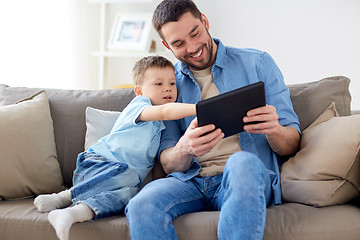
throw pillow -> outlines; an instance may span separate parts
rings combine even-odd
[[[112,111],[102,110],[90,107],[86,107],[86,124],[87,130],[86,128],[85,145],[85,150],[87,150],[101,138],[110,133],[111,130],[121,113],[122,112],[116,111]],[[157,162],[156,167],[155,178],[165,177],[161,167]],[[145,180],[140,187],[141,188],[151,181],[153,178],[153,174],[151,170]]]
[[[299,118],[300,124],[300,130],[302,131],[308,127],[332,102],[335,102],[337,110],[340,116],[346,116],[350,115],[350,108],[351,96],[349,90],[350,79],[340,76],[333,77],[325,78],[319,81],[299,84],[287,85],[290,91],[290,95],[294,109]]]
[[[64,189],[62,183],[62,177],[57,157],[54,135],[53,122],[50,113],[49,103],[45,92],[42,91],[29,98],[23,100],[15,104],[0,107],[0,153],[0,197],[4,199],[17,199],[31,197],[38,194],[58,192]]]
[[[282,165],[281,174],[282,195],[284,200],[290,202],[296,202],[319,207],[344,203],[360,195],[360,176],[359,172],[360,166],[360,115],[356,115],[339,118],[333,102],[317,120],[306,129],[302,134],[299,152]]]
[[[86,151],[88,149],[94,144],[101,138],[110,133],[110,132],[112,128],[119,116],[120,116],[121,112],[115,111],[107,111],[94,108],[90,107],[86,107],[86,129],[85,144],[84,146]]]

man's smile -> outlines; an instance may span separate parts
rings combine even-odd
[[[203,48],[201,48],[199,52],[198,50],[198,53],[192,56],[192,58],[199,58],[197,57],[201,56],[202,52],[203,52]]]

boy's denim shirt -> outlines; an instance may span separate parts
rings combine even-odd
[[[225,47],[219,39],[213,39],[218,46],[216,60],[212,68],[213,80],[220,94],[254,83],[260,81],[264,82],[266,99],[266,104],[275,106],[279,117],[278,121],[283,126],[292,126],[300,132],[298,118],[292,107],[289,91],[284,82],[282,74],[274,61],[268,53],[252,49],[241,49],[229,47]],[[264,134],[250,134],[244,131],[240,135],[240,144],[242,151],[247,151],[257,155],[262,161],[272,176],[273,204],[281,204],[281,199],[280,178],[279,167],[282,163],[280,157],[272,151]],[[188,67],[179,61],[175,64],[177,85],[178,89],[178,102],[191,103],[197,103],[201,98],[201,91],[192,74]],[[184,133],[194,117],[190,117],[180,120],[164,122],[166,127],[162,134],[161,142],[159,152],[167,148],[173,147]],[[199,173],[200,165],[194,156],[191,166],[187,172],[175,172],[170,175],[185,181],[190,179]]]

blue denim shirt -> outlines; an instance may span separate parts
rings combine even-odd
[[[292,126],[300,132],[298,118],[292,107],[289,91],[284,82],[282,74],[274,61],[268,53],[252,49],[241,49],[229,47],[225,47],[219,39],[213,39],[218,46],[216,60],[212,68],[213,80],[220,94],[260,81],[264,82],[266,99],[266,104],[275,106],[279,119],[279,123],[283,126]],[[242,150],[250,152],[257,155],[263,162],[265,166],[269,171],[272,178],[273,200],[273,204],[281,204],[281,199],[280,178],[279,167],[281,164],[281,158],[275,153],[271,149],[265,135],[261,134],[250,134],[244,131],[240,135],[240,145]],[[178,93],[178,102],[191,103],[197,103],[201,98],[201,91],[198,85],[194,79],[190,70],[187,66],[180,62],[175,64]],[[184,133],[194,117],[189,117],[175,121],[168,121],[164,122],[166,128],[163,132],[159,152],[167,148],[175,146],[179,139]],[[197,175],[200,169],[200,165],[195,156],[190,167],[186,172],[176,172],[171,175],[185,181],[190,179]]]

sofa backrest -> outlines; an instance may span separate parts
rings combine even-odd
[[[55,141],[57,149],[58,159],[62,172],[65,187],[72,187],[72,175],[75,168],[77,155],[84,150],[84,145],[86,129],[85,116],[85,110],[87,106],[104,110],[121,111],[135,97],[133,89],[92,90],[73,90],[45,89],[49,99],[51,114],[54,124]],[[319,81],[293,85],[289,86],[291,97],[295,111],[299,117],[302,130],[309,126],[334,100],[337,110],[341,116],[350,115],[350,103],[351,97],[348,89],[350,81],[348,78],[339,76],[323,79]],[[11,104],[28,97],[41,90],[36,88],[14,87],[9,87],[0,84],[0,106]]]
[[[115,111],[122,111],[125,106],[135,97],[134,93],[132,89],[93,90],[71,90],[49,89],[45,89],[49,100],[51,114],[54,126],[55,140],[59,162],[61,169],[65,186],[68,187],[72,186],[72,175],[75,168],[77,155],[84,150],[85,135],[86,131],[85,112],[87,106],[99,109]],[[28,97],[41,90],[36,88],[14,87],[8,87],[5,85],[0,85],[0,106],[15,103],[20,100]]]
[[[290,91],[290,95],[294,109],[299,118],[301,131],[308,127],[333,101],[340,116],[349,116],[351,113],[350,102],[351,104],[351,96],[349,90],[350,79],[342,76],[323,78],[322,80],[300,84],[288,85]]]

